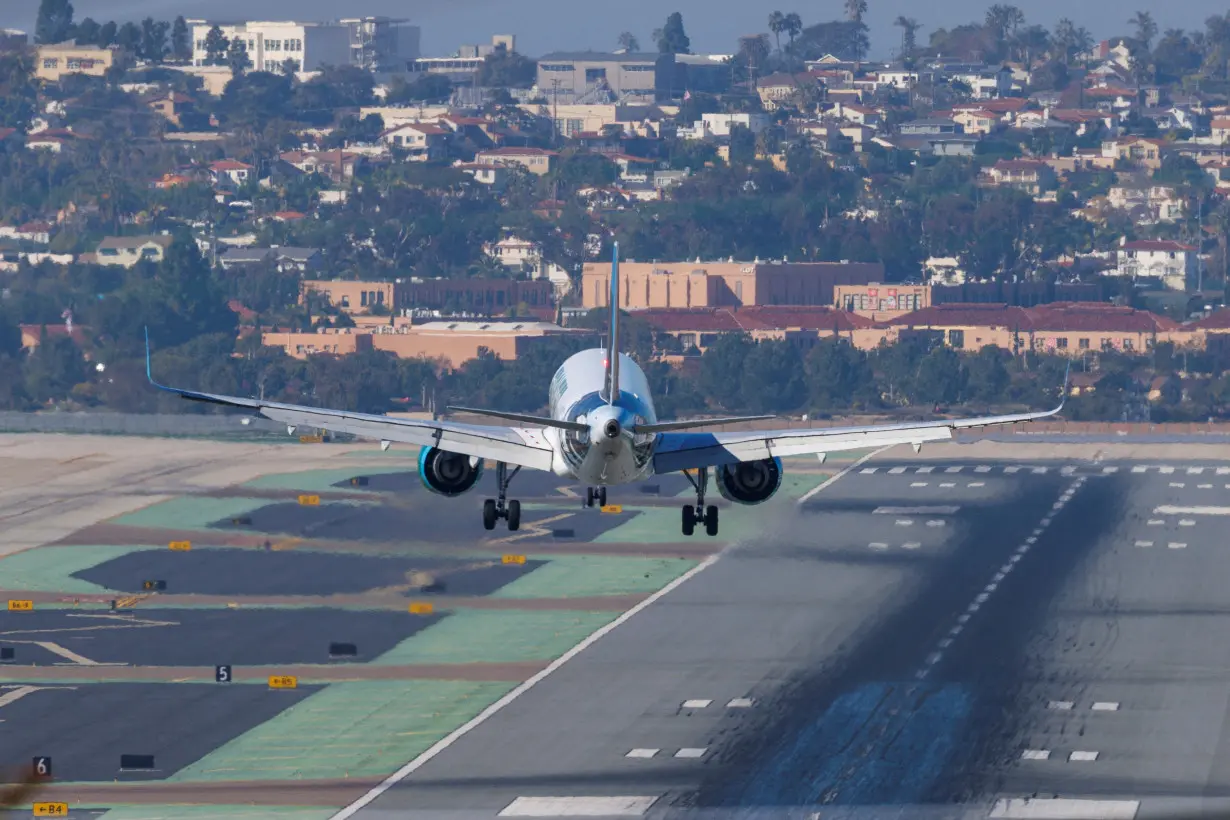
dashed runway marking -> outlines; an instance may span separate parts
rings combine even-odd
[[[709,699],[691,699],[683,701],[682,708],[691,709],[699,709],[708,707],[713,701]]]
[[[937,505],[935,506],[881,506],[874,509],[872,514],[911,515],[950,515],[958,512],[961,507],[953,505]]]
[[[1025,760],[1044,761],[1049,759],[1050,754],[1050,750],[1027,750],[1022,751],[1021,758]]]
[[[1074,707],[1074,702],[1070,701],[1050,701],[1048,704],[1048,709],[1060,711],[1071,711]]]
[[[1069,762],[1093,762],[1097,760],[1099,752],[1095,751],[1072,751],[1069,755]]]
[[[898,467],[889,468],[888,473],[894,475],[898,475],[904,473],[907,468],[898,466]]]
[[[1118,711],[1120,707],[1120,702],[1094,702],[1091,707],[1091,711]]]
[[[1163,526],[1165,523],[1165,521],[1161,519],[1150,519],[1146,522],[1148,526]]]
[[[1154,542],[1152,541],[1137,540],[1135,543],[1135,547],[1147,548],[1153,546]]]
[[[1195,520],[1189,519],[1182,519],[1178,522],[1180,527],[1188,527],[1195,526],[1196,523]]]
[[[707,750],[707,747],[701,747],[699,748],[681,748],[675,753],[674,757],[679,758],[694,759],[703,757]]]
[[[1169,487],[1174,488],[1185,488],[1185,482],[1170,482]]]
[[[941,483],[940,482],[939,487],[944,488],[952,488],[956,486],[956,484],[954,483]]]
[[[1168,543],[1168,548],[1174,550],[1180,549],[1184,549],[1187,547],[1187,543],[1175,542]]]
[[[656,748],[635,748],[626,753],[625,757],[630,758],[648,759],[654,757],[660,750]]]
[[[931,527],[941,527],[945,526],[945,521],[936,519],[938,520],[929,520],[926,522],[926,526]]]
[[[928,482],[913,482],[910,486],[915,488],[928,486]]]
[[[659,796],[519,796],[498,813],[499,817],[539,817],[612,816],[643,816],[657,800]]]
[[[1204,483],[1197,486],[1198,489],[1212,489],[1213,485],[1209,483]]]
[[[945,473],[948,473],[952,474],[961,472],[963,468],[962,466],[951,466],[945,469]]]
[[[899,519],[895,521],[895,525],[901,527],[905,527],[912,526],[915,522],[911,519]]]
[[[978,487],[985,487],[985,482],[978,481],[980,482],[970,482],[967,486],[971,488]]]
[[[743,697],[739,698],[733,698],[726,704],[728,708],[749,708],[753,706],[754,700],[750,698]]]

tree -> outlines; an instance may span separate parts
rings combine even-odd
[[[219,66],[227,64],[227,56],[230,46],[229,42],[218,25],[214,25],[208,31],[204,41],[207,65]]]
[[[640,48],[639,40],[635,35],[628,31],[624,31],[619,34],[617,42],[620,49],[630,53],[639,52]]]
[[[52,44],[62,42],[71,38],[74,10],[70,0],[41,0],[38,11],[35,33],[36,41],[42,44]]]
[[[37,100],[37,87],[33,78],[34,67],[31,56],[18,50],[5,54],[0,54],[0,127],[10,127],[25,130],[36,110]]]
[[[248,55],[245,41],[237,37],[230,42],[225,59],[225,63],[231,70],[235,76],[241,76],[252,64]]]
[[[828,21],[809,26],[803,30],[796,50],[796,56],[806,59],[818,59],[826,54],[832,54],[842,59],[859,60],[869,47],[868,30],[866,25],[861,22],[845,21]]]
[[[87,17],[75,26],[74,38],[77,43],[81,45],[94,45],[98,44],[101,27],[93,18]]]
[[[673,12],[668,17],[662,29],[655,33],[659,52],[665,54],[690,54],[690,40],[685,32],[682,16],[680,12]]]
[[[499,48],[488,55],[480,65],[475,83],[479,86],[493,88],[530,88],[535,82],[537,70],[536,63],[517,52]]]
[[[191,33],[182,15],[175,18],[170,34],[171,54],[175,60],[181,62],[189,62],[192,58],[192,50]]]
[[[796,12],[787,13],[784,20],[784,30],[789,39],[788,49],[793,53],[794,40],[803,29],[801,18]]]
[[[1127,22],[1134,27],[1136,39],[1142,44],[1146,52],[1151,50],[1151,45],[1158,32],[1158,27],[1151,14],[1147,11],[1136,11],[1134,16]]]
[[[902,32],[901,59],[907,59],[914,53],[917,48],[917,42],[916,38],[917,32],[921,26],[916,19],[901,15],[896,18],[894,25],[900,27]]]
[[[845,0],[844,5],[847,18],[850,22],[858,23],[862,23],[863,17],[867,12],[868,8],[866,0]]]
[[[785,30],[785,15],[780,11],[772,11],[768,18],[768,25],[770,32],[774,35],[776,43],[777,50],[781,52],[780,40],[780,36]]]
[[[985,26],[992,34],[998,47],[1002,49],[1009,39],[1025,21],[1024,13],[1015,5],[997,3],[988,9],[985,16]]]
[[[131,54],[139,54],[141,46],[142,36],[142,29],[135,23],[130,21],[123,24],[116,33],[115,39],[115,43],[127,52]]]
[[[109,21],[101,25],[95,43],[101,47],[110,46],[116,42],[118,27],[116,21]]]
[[[750,129],[742,125],[734,125],[730,131],[729,156],[731,165],[746,165],[751,163],[755,160],[756,148],[756,137]]]
[[[160,64],[165,58],[167,51],[166,41],[169,24],[164,21],[155,21],[152,17],[148,17],[141,22],[141,37],[139,53],[142,58]]]

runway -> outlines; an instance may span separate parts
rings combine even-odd
[[[852,472],[757,541],[742,544],[600,640],[374,799],[358,815],[431,817],[582,816],[591,812],[659,816],[757,816],[765,810],[801,817],[888,816],[1035,817],[1163,816],[1165,812],[1226,805],[1230,776],[1227,712],[1230,701],[1230,608],[1224,582],[1230,562],[1221,527],[1230,511],[1230,469],[1221,464],[877,462]]]

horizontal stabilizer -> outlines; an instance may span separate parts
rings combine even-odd
[[[553,418],[508,412],[455,406],[448,406],[449,411],[469,413],[519,422],[527,424],[549,427],[576,432],[589,432],[589,427],[584,424],[559,420]]]
[[[771,415],[736,417],[685,420],[647,424],[638,424],[633,427],[633,432],[640,434],[650,434],[745,422],[768,420],[776,417]]]

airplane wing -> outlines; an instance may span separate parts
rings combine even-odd
[[[1054,410],[998,416],[870,426],[721,433],[664,433],[659,438],[654,457],[654,472],[662,473],[778,457],[826,453],[901,444],[919,444],[952,439],[954,430],[1027,422],[1054,416],[1062,409],[1062,404]]]
[[[368,439],[432,447],[479,458],[496,460],[539,470],[550,470],[553,452],[541,429],[463,424],[448,422],[392,418],[382,415],[350,412],[192,391],[160,385],[151,378],[147,345],[147,378],[158,389],[180,395],[184,399],[247,409],[267,418],[287,424],[289,428],[306,427],[351,434]]]

